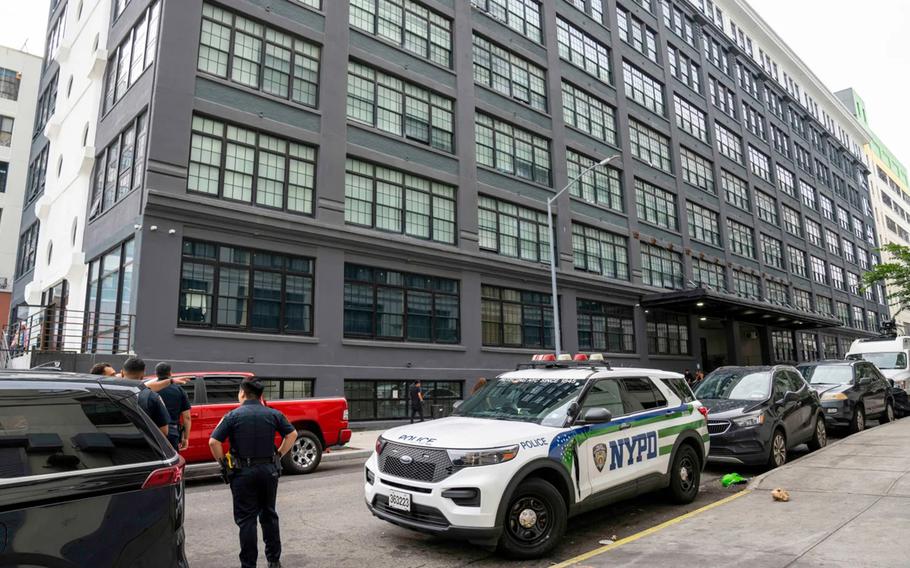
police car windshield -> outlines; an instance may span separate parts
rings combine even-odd
[[[565,421],[569,405],[577,399],[585,381],[579,379],[526,378],[501,378],[493,381],[472,397],[463,402],[456,410],[457,416],[530,422],[546,426],[561,427]]]
[[[731,370],[727,371],[719,370],[712,373],[701,382],[696,389],[695,394],[699,400],[719,399],[742,400],[764,400],[770,396],[770,371]]]

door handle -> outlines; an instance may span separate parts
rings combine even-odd
[[[198,413],[191,413],[190,416],[192,418],[197,418],[201,415]]]
[[[620,426],[620,430],[622,430],[627,429],[631,427],[631,423],[626,422],[628,423],[622,423]]]

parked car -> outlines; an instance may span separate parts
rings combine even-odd
[[[830,428],[847,428],[853,433],[864,430],[867,418],[877,419],[883,422],[892,422],[895,418],[895,406],[891,390],[891,384],[871,362],[855,361],[823,361],[801,364],[797,368],[805,379],[819,395],[826,420]]]
[[[902,336],[887,335],[873,338],[854,340],[845,358],[849,360],[862,359],[873,363],[886,378],[893,380],[899,388],[906,390],[910,387],[910,336]]]
[[[137,405],[135,383],[50,371],[0,371],[0,566],[49,566],[67,568],[90,566],[118,568],[186,567],[184,524],[184,461]]]
[[[289,379],[262,379],[266,387],[263,399],[265,404],[282,412],[298,432],[298,438],[292,449],[281,461],[286,473],[305,474],[315,471],[321,461],[324,450],[332,446],[342,446],[351,439],[351,431],[348,427],[348,406],[344,397],[326,398],[308,398],[310,387],[308,381]],[[183,386],[193,406],[190,413],[192,421],[188,448],[181,453],[189,464],[213,462],[208,443],[211,433],[227,412],[239,406],[237,396],[241,380],[254,374],[238,372],[190,372],[186,373],[175,373],[174,377],[184,377],[192,379]]]
[[[792,366],[780,365],[754,367],[723,367],[715,370],[699,383],[695,391],[696,398],[708,408],[708,429],[711,441],[709,461],[754,465],[766,464],[773,469],[786,463],[789,450],[805,442],[813,451],[827,444],[827,430],[818,395]]]

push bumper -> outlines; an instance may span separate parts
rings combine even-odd
[[[494,544],[498,541],[501,533],[501,527],[484,528],[472,527],[464,527],[425,521],[414,518],[408,515],[399,513],[383,507],[377,501],[380,496],[376,496],[373,503],[367,502],[367,507],[374,516],[380,519],[404,528],[427,534],[455,540],[464,540],[477,543]]]

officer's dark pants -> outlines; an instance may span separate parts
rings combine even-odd
[[[178,451],[179,447],[180,436],[175,434],[176,435],[170,435],[170,433],[167,437],[168,440],[171,444],[174,449]]]
[[[266,557],[271,562],[279,561],[281,553],[281,546],[279,530],[279,520],[276,509],[276,500],[279,475],[275,465],[269,463],[240,468],[231,482],[233,502],[234,519],[239,528],[241,551],[239,556],[242,568],[255,568],[258,556],[257,537],[257,517],[262,527]]]
[[[412,404],[411,408],[410,421],[412,424],[414,421],[415,415],[419,415],[420,422],[424,422],[424,417],[423,413],[422,404]]]

